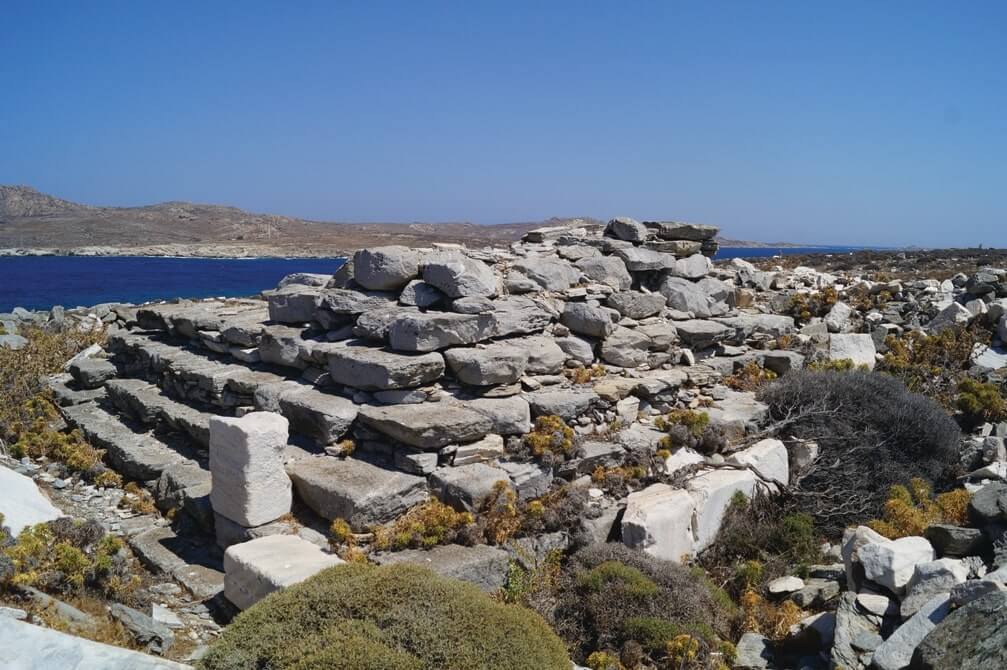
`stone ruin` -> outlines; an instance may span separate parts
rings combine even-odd
[[[500,481],[528,501],[569,483],[589,490],[578,542],[615,540],[676,562],[710,545],[732,496],[788,482],[788,454],[781,441],[751,439],[768,412],[750,393],[730,390],[719,380],[751,359],[781,373],[804,364],[802,355],[766,344],[794,330],[794,321],[754,304],[761,276],[748,263],[713,269],[716,227],[619,218],[605,226],[573,225],[536,229],[506,249],[468,249],[445,243],[424,250],[393,246],[360,250],[333,276],[294,274],[258,298],[153,304],[129,311],[107,338],[108,359],[84,357],[51,384],[68,424],[81,429],[123,476],[149,485],[160,508],[179,510],[186,532],[208,533],[225,550],[226,581],[208,562],[197,570],[162,553],[177,532],[169,528],[143,529],[130,542],[152,564],[171,572],[196,594],[223,592],[239,608],[337,561],[321,532],[330,520],[343,519],[358,534],[391,521],[433,496],[459,510],[475,510]],[[728,438],[722,453],[703,454],[683,446],[666,456],[665,468],[678,484],[659,483],[618,498],[595,487],[590,475],[598,468],[617,468],[633,453],[655,454],[664,434],[654,426],[655,418],[675,408],[701,408]],[[450,547],[372,555],[378,562],[417,561],[493,590],[503,584],[511,547]],[[575,456],[558,465],[519,455],[522,438],[540,416],[559,416],[575,430]],[[569,532],[523,540],[533,554],[570,544]],[[290,522],[291,508],[299,510],[300,524]]]

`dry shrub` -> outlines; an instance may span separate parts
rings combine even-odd
[[[963,413],[965,421],[968,425],[973,426],[986,422],[997,422],[1007,419],[1007,403],[999,387],[991,383],[983,383],[971,378],[965,378],[958,385],[959,396],[956,403],[957,408]]]
[[[728,387],[737,391],[756,391],[769,382],[777,378],[778,375],[773,371],[765,369],[754,360],[749,362],[733,374],[724,378],[724,382]]]
[[[709,413],[683,409],[676,409],[655,420],[655,427],[668,434],[660,441],[659,448],[667,450],[673,450],[683,447],[688,447],[706,454],[719,453],[726,445],[726,437],[721,427],[709,425]]]
[[[792,296],[789,311],[798,323],[806,323],[814,317],[823,317],[828,313],[838,300],[838,293],[834,287],[826,287],[820,291],[809,293],[797,293]]]
[[[524,436],[523,443],[532,456],[547,464],[554,464],[561,463],[574,454],[574,432],[560,416],[551,415],[538,417],[532,430]]]
[[[125,494],[120,502],[120,506],[130,510],[136,514],[145,515],[157,514],[157,508],[154,500],[150,492],[135,482],[129,482],[124,488]]]
[[[799,440],[813,440],[819,444],[819,456],[787,490],[789,504],[795,510],[811,514],[818,528],[830,535],[837,535],[848,525],[857,524],[880,514],[889,489],[893,484],[906,484],[914,477],[924,478],[942,487],[956,476],[960,433],[958,426],[937,403],[921,395],[912,393],[897,379],[889,375],[856,371],[840,373],[803,371],[791,372],[762,390],[758,397],[768,404],[780,432]]]
[[[774,640],[781,640],[788,635],[789,628],[803,619],[807,614],[789,599],[778,604],[770,602],[753,589],[747,589],[740,598],[742,613],[742,626],[745,631],[759,633]]]
[[[22,432],[32,427],[38,415],[31,401],[45,390],[44,377],[61,371],[66,361],[91,344],[104,342],[105,334],[103,329],[84,332],[75,330],[53,330],[26,326],[21,333],[27,340],[26,346],[16,350],[0,346],[0,442],[16,442]]]
[[[457,512],[451,507],[437,500],[430,500],[413,508],[390,524],[373,528],[374,538],[373,543],[374,549],[395,551],[414,548],[430,548],[440,545],[453,543],[463,538],[466,528],[475,524],[475,517],[469,512]],[[348,533],[349,526],[337,528],[337,522],[332,523],[333,538],[338,534],[345,542],[347,537],[352,538],[352,533]]]
[[[722,657],[722,642],[732,635],[737,610],[727,595],[712,585],[703,573],[632,550],[620,544],[592,545],[573,554],[561,574],[558,585],[559,600],[554,615],[556,629],[569,644],[576,660],[599,659],[593,652],[602,652],[616,658],[638,649],[649,662],[666,667],[668,644],[683,634],[696,639],[700,649],[687,667],[709,667]]]
[[[472,585],[439,576],[428,569],[408,565],[372,566],[349,564],[327,569],[301,583],[273,594],[238,615],[198,664],[204,670],[244,670],[248,668],[269,668],[273,670],[435,670],[463,667],[470,670],[570,670],[565,647],[539,616],[520,606],[498,603]]]
[[[899,337],[892,335],[885,339],[888,350],[878,367],[879,371],[887,372],[899,378],[912,393],[920,393],[934,399],[947,409],[954,409],[958,385],[971,365],[971,360],[975,344],[988,344],[991,335],[976,325],[969,327],[958,325],[930,335],[917,331],[911,331]]]
[[[607,373],[606,369],[601,364],[595,364],[588,367],[566,368],[563,373],[572,383],[579,385],[586,384],[605,376]]]
[[[885,503],[882,518],[869,521],[868,526],[891,540],[909,536],[922,536],[926,528],[932,525],[942,523],[962,526],[967,520],[967,509],[971,496],[966,489],[958,489],[938,495],[934,499],[929,483],[919,478],[913,478],[908,486],[896,485],[891,487],[888,499]]]

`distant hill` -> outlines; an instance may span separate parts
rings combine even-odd
[[[428,245],[434,242],[461,242],[469,245],[504,244],[520,238],[526,231],[546,225],[555,225],[565,219],[486,226],[467,222],[421,223],[341,223],[312,221],[276,215],[251,213],[234,207],[183,202],[169,202],[138,207],[95,207],[67,201],[24,186],[0,186],[0,249],[44,249],[72,252],[122,253],[196,255],[259,255],[324,256],[382,244]]]

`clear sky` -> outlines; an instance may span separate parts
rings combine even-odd
[[[508,222],[577,215],[680,219],[719,225],[728,237],[815,243],[1007,246],[1007,2],[518,2],[379,2],[59,2],[0,0],[0,183],[25,183],[56,195],[93,204],[131,205],[170,200],[214,202],[320,220]]]

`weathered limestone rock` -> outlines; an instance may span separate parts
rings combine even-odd
[[[561,319],[562,323],[575,333],[595,337],[604,338],[610,335],[616,328],[616,324],[612,317],[614,312],[601,307],[595,307],[585,303],[575,303],[571,302],[566,304]]]
[[[53,520],[63,516],[62,511],[55,507],[39,489],[32,479],[0,465],[0,512],[4,516],[3,524],[9,528],[12,537],[16,538],[24,527]]]
[[[333,314],[346,317],[359,315],[364,313],[391,307],[396,303],[395,293],[387,292],[341,289],[335,288],[326,290],[321,294],[320,308]]]
[[[0,657],[5,667],[20,670],[129,670],[193,670],[190,666],[119,647],[103,644],[0,615]]]
[[[676,322],[675,327],[680,338],[695,349],[705,349],[726,339],[732,331],[730,327],[714,321],[696,319]]]
[[[456,252],[443,252],[423,259],[423,280],[438,289],[450,298],[458,298],[472,296],[495,296],[498,292],[498,280],[491,267],[482,262]]]
[[[960,557],[978,553],[982,546],[983,540],[983,532],[979,529],[943,524],[935,524],[925,530],[924,535],[931,543],[939,556]]]
[[[659,293],[644,293],[636,291],[620,291],[609,296],[606,302],[608,306],[615,309],[625,317],[636,319],[642,319],[659,313],[668,304],[665,296]]]
[[[840,333],[844,331],[848,325],[853,312],[852,308],[840,301],[835,303],[824,318],[825,324],[830,333]]]
[[[489,419],[491,423],[491,432],[503,435],[523,435],[531,429],[530,418],[530,406],[527,400],[519,396],[514,396],[503,398],[480,398],[464,402],[465,407],[481,414]]]
[[[863,545],[858,549],[859,561],[863,566],[867,579],[887,588],[897,594],[902,594],[913,575],[917,564],[934,560],[935,556],[934,549],[924,537],[910,536],[894,540],[887,540],[883,542],[875,542]]]
[[[544,391],[527,394],[526,398],[531,406],[532,411],[535,416],[556,415],[568,421],[578,417],[589,409],[593,403],[597,401],[598,397],[593,391]]]
[[[751,632],[743,634],[736,647],[736,655],[733,667],[738,670],[761,670],[775,667],[773,663],[774,658],[771,641],[763,635]]]
[[[500,481],[510,485],[510,479],[507,472],[498,467],[483,463],[474,463],[468,465],[440,468],[431,475],[429,481],[431,488],[442,501],[460,510],[467,511],[476,510],[484,499],[492,493],[495,485]]]
[[[419,257],[415,250],[402,246],[387,246],[359,250],[354,255],[354,280],[366,289],[385,291],[394,291],[402,288],[418,274]]]
[[[387,406],[362,406],[359,415],[362,422],[374,429],[400,442],[423,449],[436,449],[450,444],[470,442],[480,439],[493,430],[494,424],[486,415],[463,406],[443,403],[424,403],[418,404]]]
[[[855,365],[866,365],[870,370],[874,368],[876,361],[876,349],[875,344],[871,336],[867,334],[831,334],[829,341],[829,360],[852,360]]]
[[[542,336],[532,336],[507,340],[507,344],[522,348],[528,355],[526,374],[557,374],[563,369],[568,356],[552,337]]]
[[[556,345],[568,356],[575,361],[587,365],[591,364],[594,360],[594,355],[593,346],[591,342],[581,337],[575,335],[563,338],[557,338],[555,341]]]
[[[709,258],[702,254],[695,254],[686,258],[676,259],[674,265],[669,268],[669,273],[674,276],[692,280],[697,280],[706,276],[712,267],[712,263]]]
[[[460,382],[477,386],[514,383],[524,375],[528,362],[529,355],[527,350],[506,343],[498,342],[484,347],[454,348],[447,350],[444,357],[448,366]]]
[[[647,226],[629,217],[618,217],[609,221],[605,229],[605,234],[619,239],[634,242],[643,242],[647,237],[649,233]]]
[[[789,484],[789,460],[787,448],[782,441],[770,438],[762,440],[748,448],[731,454],[728,460],[735,463],[751,466],[760,474],[767,479],[774,479],[785,485]]]
[[[320,306],[322,294],[321,289],[296,285],[291,285],[280,289],[262,292],[267,300],[270,320],[278,323],[291,324],[301,324],[311,322],[314,318],[316,309]]]
[[[831,668],[863,668],[858,640],[879,634],[879,627],[875,622],[880,616],[864,612],[858,606],[858,595],[853,592],[847,592],[839,595],[836,613],[836,619],[833,644],[831,650]]]
[[[955,586],[965,582],[968,578],[970,570],[964,561],[948,558],[944,558],[916,564],[913,575],[906,587],[906,595],[902,600],[900,610],[903,619],[907,619],[912,616],[924,605],[936,595],[950,593]]]
[[[708,225],[669,221],[647,221],[643,224],[653,230],[660,239],[675,240],[702,241],[714,238],[719,231],[719,227]]]
[[[445,368],[444,358],[438,353],[434,352],[418,355],[401,353],[390,350],[352,344],[343,348],[330,349],[328,357],[328,367],[331,378],[336,383],[364,390],[383,390],[413,388],[435,381],[443,375]]]
[[[621,291],[629,289],[632,284],[632,277],[628,271],[624,262],[619,257],[606,256],[586,257],[574,263],[587,277],[593,281],[609,286],[614,289]]]
[[[495,592],[505,584],[510,557],[507,552],[499,548],[481,545],[471,547],[452,544],[435,547],[429,550],[410,550],[375,554],[373,560],[380,565],[408,563],[423,566],[443,576],[472,583],[484,591]]]
[[[848,528],[844,533],[841,546],[841,552],[847,577],[847,585],[849,590],[854,591],[858,590],[864,578],[864,569],[860,562],[859,552],[861,548],[870,544],[885,542],[889,540],[867,526],[859,526],[855,528]]]
[[[739,492],[751,498],[756,488],[757,478],[750,470],[712,470],[698,475],[688,482],[687,489],[696,501],[696,518],[693,526],[694,530],[696,551],[701,551],[711,545],[715,539],[721,523],[733,496]]]
[[[291,535],[273,535],[230,546],[224,554],[225,581],[224,596],[239,609],[247,609],[269,594],[300,582],[327,568],[344,563],[338,556],[325,553],[317,546],[297,536]]]
[[[927,324],[927,328],[933,332],[940,332],[945,329],[959,325],[968,325],[974,318],[973,314],[964,306],[956,302],[952,302]]]
[[[677,259],[673,254],[664,253],[640,247],[618,248],[615,253],[624,263],[627,269],[632,272],[667,270],[675,267]]]
[[[664,483],[656,483],[642,490],[630,493],[622,522],[622,539],[627,546],[642,549],[651,555],[661,559],[679,562],[697,552],[692,528],[694,515],[696,511],[696,499],[685,490],[672,488]]]
[[[618,327],[602,342],[601,354],[603,359],[609,364],[632,368],[637,367],[647,362],[651,339],[636,329]]]
[[[286,391],[279,396],[279,404],[282,412],[290,421],[295,432],[311,438],[319,445],[327,445],[335,443],[347,432],[357,415],[357,408],[352,401],[342,397],[323,392],[310,388]]]
[[[284,417],[270,412],[253,412],[240,418],[214,416],[210,421],[210,469],[212,480],[210,499],[214,511],[244,526],[258,526],[274,520],[290,512],[292,500],[291,483],[284,470],[283,457],[288,438],[288,420]]]
[[[706,318],[723,315],[729,310],[727,304],[710,296],[700,284],[681,277],[668,275],[662,282],[659,288],[661,295],[665,297],[667,306],[681,312],[691,312],[696,318]]]
[[[425,478],[394,470],[389,470],[356,458],[343,459],[326,456],[298,459],[286,467],[301,500],[319,515],[330,520],[340,518],[346,520],[354,529],[363,531],[371,526],[393,520],[411,507],[428,499]]]
[[[117,373],[115,366],[106,359],[96,358],[82,358],[71,363],[68,368],[71,375],[82,389],[92,389],[99,388],[106,381],[115,377]]]
[[[407,306],[426,307],[430,307],[446,300],[446,296],[435,287],[420,280],[413,280],[406,285],[399,296],[399,303]]]
[[[515,262],[513,267],[527,277],[538,284],[542,289],[552,291],[564,291],[580,281],[581,271],[565,261],[550,257],[526,257]]]
[[[947,594],[941,594],[931,599],[910,619],[904,623],[873,652],[872,664],[879,670],[903,670],[909,666],[916,649],[924,639],[950,612],[950,603]]]
[[[528,298],[512,296],[494,301],[495,312],[483,314],[462,314],[442,312],[406,313],[393,317],[388,325],[388,338],[392,348],[401,351],[432,351],[451,346],[468,345],[494,338],[518,334],[528,334],[540,331],[550,323],[552,317],[539,304]]]

